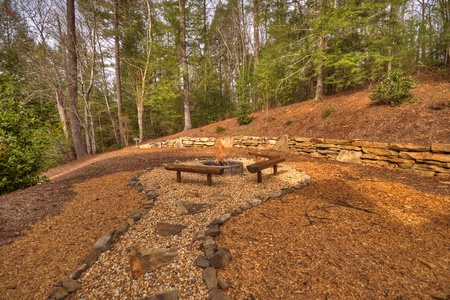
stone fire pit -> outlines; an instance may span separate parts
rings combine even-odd
[[[229,176],[241,174],[243,173],[243,163],[239,161],[229,160],[219,160],[221,161],[213,160],[207,160],[209,161],[202,162],[201,165],[208,166],[213,166],[217,167],[218,166],[222,167],[224,170],[224,175],[229,175]]]

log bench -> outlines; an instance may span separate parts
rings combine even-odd
[[[277,157],[272,157],[274,158],[270,158],[267,160],[260,161],[250,165],[247,165],[247,170],[251,173],[257,173],[257,182],[260,183],[262,182],[262,170],[271,167],[273,167],[273,174],[277,176],[277,164],[278,164],[285,161],[285,158]]]
[[[223,175],[224,171],[224,168],[220,167],[212,166],[205,166],[191,165],[171,164],[171,165],[164,166],[166,170],[175,171],[177,172],[176,182],[181,182],[181,172],[188,172],[193,173],[206,174],[207,176],[207,185],[210,186],[212,185],[212,175]]]
[[[275,155],[258,152],[250,151],[247,153],[252,156],[254,156],[256,162],[257,161],[258,161],[260,157],[269,159],[278,158],[281,156],[279,155]]]

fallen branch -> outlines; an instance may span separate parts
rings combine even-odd
[[[309,226],[313,224],[317,221],[326,220],[331,220],[331,219],[323,217],[311,216],[307,214],[309,213],[305,212],[304,215],[307,219],[309,224],[305,225],[302,226]]]
[[[334,204],[341,206],[354,209],[357,210],[365,212],[372,214],[379,214],[377,213],[367,209],[354,206],[342,200],[336,200],[338,201]]]

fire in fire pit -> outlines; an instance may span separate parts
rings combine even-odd
[[[226,159],[224,159],[225,154],[224,153],[224,148],[222,142],[220,138],[219,137],[216,141],[215,146],[216,155],[215,160],[212,160],[204,162],[201,164],[208,166],[219,166],[224,168],[224,174],[233,175],[237,174],[241,174],[243,171],[243,163],[238,161],[234,161]]]

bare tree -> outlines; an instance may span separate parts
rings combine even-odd
[[[183,95],[184,117],[184,131],[188,130],[192,128],[190,108],[189,80],[188,66],[187,57],[187,53],[186,48],[187,50],[186,37],[186,23],[185,16],[186,18],[185,5],[185,0],[179,0],[180,20],[180,29],[181,51],[181,65],[182,69],[183,89]]]
[[[77,86],[78,82],[77,77],[78,73],[77,64],[76,41],[75,10],[75,0],[67,0],[66,4],[67,22],[67,37],[68,63],[67,70],[69,106],[70,112],[70,117],[72,136],[77,159],[81,158],[87,154],[85,149],[81,132],[81,128],[78,113],[78,90]]]
[[[136,84],[137,100],[138,125],[139,133],[139,142],[142,142],[144,137],[144,123],[143,119],[144,115],[144,98],[146,89],[147,77],[149,71],[150,65],[151,52],[152,42],[152,11],[151,0],[145,0],[147,10],[146,19],[146,29],[145,52],[145,62],[143,68],[139,67],[138,70],[138,76]]]
[[[116,86],[118,117],[119,129],[120,135],[121,145],[128,146],[128,141],[125,130],[125,126],[124,121],[122,109],[121,72],[120,63],[120,47],[119,24],[119,5],[118,0],[114,0],[114,26],[115,34],[114,38],[115,60],[115,72]]]

